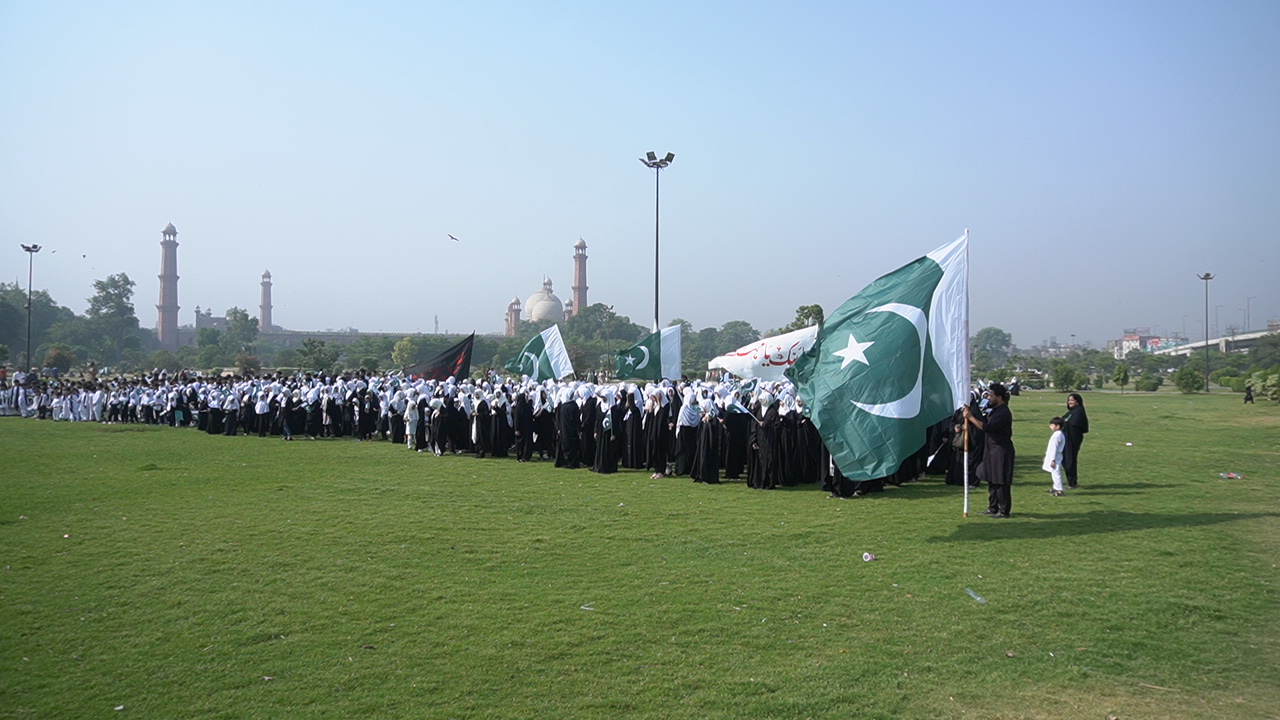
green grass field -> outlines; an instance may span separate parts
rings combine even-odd
[[[934,478],[867,497],[832,501],[815,487],[765,492],[626,471],[608,476],[498,459],[417,455],[386,443],[230,438],[171,428],[67,424],[0,417],[0,716],[24,718],[1107,718],[1280,718],[1280,409],[1268,402],[1242,407],[1239,395],[1087,394],[1092,430],[1081,454],[1081,489],[1054,499],[1039,465],[1051,417],[1064,407],[1059,393],[1030,393],[1013,399],[1019,460],[1012,519],[963,518],[960,491]]]

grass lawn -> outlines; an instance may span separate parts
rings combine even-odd
[[[736,482],[715,487],[628,471],[608,476],[498,459],[417,455],[386,443],[230,438],[171,428],[69,424],[0,418],[0,717],[35,718],[1107,718],[1280,718],[1280,408],[1268,402],[1242,407],[1239,395],[1087,393],[1092,428],[1081,454],[1081,489],[1055,499],[1039,466],[1051,416],[1062,411],[1064,395],[1032,392],[1012,399],[1019,459],[1012,520],[962,517],[960,491],[935,478],[863,498],[831,501],[815,487],[757,493]]]

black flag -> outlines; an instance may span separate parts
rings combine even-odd
[[[470,336],[452,347],[429,359],[404,369],[404,374],[408,376],[420,376],[425,379],[443,381],[452,376],[458,378],[464,378],[470,376],[472,353],[475,335],[474,331]]]

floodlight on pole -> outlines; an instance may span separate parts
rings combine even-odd
[[[29,254],[29,261],[28,295],[26,307],[28,317],[26,345],[26,364],[25,371],[29,371],[32,367],[31,362],[32,307],[32,287],[34,254],[38,253],[41,249],[41,246],[37,244],[28,245],[24,244],[20,244],[23,250]]]
[[[669,166],[674,159],[675,155],[669,152],[660,160],[655,152],[649,151],[644,158],[638,158],[645,166],[655,171],[655,272],[654,281],[655,285],[654,310],[654,332],[660,331],[659,308],[659,262],[660,256],[659,247],[660,217],[659,213],[660,203],[660,175],[662,170]]]
[[[1204,331],[1204,384],[1205,392],[1209,393],[1209,287],[1209,281],[1213,280],[1214,276],[1207,272],[1202,275],[1197,275],[1198,279],[1205,281],[1205,308]]]

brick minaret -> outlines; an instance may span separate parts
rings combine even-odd
[[[161,266],[159,303],[156,307],[158,311],[157,334],[160,347],[173,351],[178,348],[178,314],[179,310],[177,288],[179,277],[177,273],[177,249],[179,244],[176,239],[178,232],[171,222],[162,231],[162,262]]]
[[[261,277],[261,288],[259,326],[259,331],[269,331],[272,327],[272,282],[269,270],[265,270]]]
[[[510,338],[515,336],[519,325],[522,306],[518,297],[512,300],[507,309],[505,335]]]
[[[587,269],[586,265],[587,257],[586,251],[587,245],[581,237],[574,247],[574,282],[572,288],[572,311],[575,315],[581,312],[588,306],[587,297]]]

